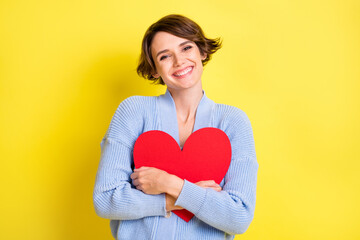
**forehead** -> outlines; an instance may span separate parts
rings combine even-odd
[[[151,50],[152,54],[155,54],[160,51],[177,47],[182,43],[186,41],[188,41],[188,39],[175,36],[175,35],[165,32],[159,31],[161,32],[157,32],[154,37],[151,44]]]

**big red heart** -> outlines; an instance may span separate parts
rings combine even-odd
[[[158,168],[194,183],[205,180],[214,180],[219,185],[226,173],[230,164],[231,158],[231,145],[228,136],[222,130],[215,128],[202,128],[192,133],[185,143],[182,151],[175,139],[165,132],[156,130],[145,132],[139,136],[135,143],[133,152],[135,167],[139,168],[143,166]],[[186,210],[174,210],[173,212],[187,222],[195,215]]]

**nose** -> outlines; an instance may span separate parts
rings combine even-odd
[[[185,63],[185,59],[184,56],[183,56],[180,54],[174,54],[173,61],[174,61],[173,63],[175,67],[177,67],[183,65]]]

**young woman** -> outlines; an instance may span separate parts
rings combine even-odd
[[[219,39],[206,38],[202,30],[195,22],[181,15],[167,15],[149,27],[143,39],[142,50],[137,71],[139,75],[167,86],[166,94],[154,97],[134,96],[126,99],[120,104],[101,143],[102,151],[93,196],[96,213],[100,216],[111,220],[110,225],[113,237],[119,239],[233,239],[235,234],[245,233],[254,215],[257,174],[258,164],[256,158],[252,129],[248,118],[242,110],[231,106],[215,103],[206,96],[202,88],[201,78],[204,66],[221,46]],[[220,185],[211,180],[204,179],[204,181],[193,183],[159,169],[150,167],[134,168],[132,152],[135,141],[142,133],[152,130],[161,130],[171,135],[178,143],[181,148],[192,132],[205,127],[212,127],[220,129],[226,133],[231,143],[232,154],[230,167]],[[188,223],[170,212],[179,209],[185,209],[193,213],[194,216]]]

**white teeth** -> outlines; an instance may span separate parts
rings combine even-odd
[[[187,68],[183,71],[177,74],[173,74],[176,76],[181,76],[186,74],[191,71],[192,67],[189,67]]]

